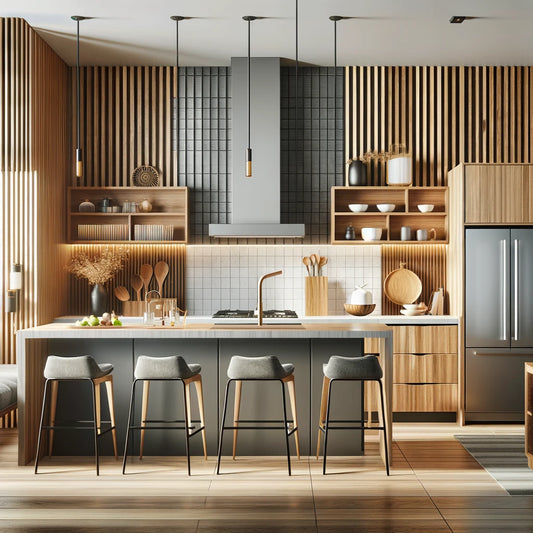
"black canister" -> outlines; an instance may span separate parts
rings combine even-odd
[[[345,240],[355,240],[355,230],[354,228],[351,224],[347,226],[345,233]]]
[[[351,160],[349,164],[348,173],[348,184],[351,186],[365,186],[367,183],[366,169],[366,165],[362,161],[358,160]]]

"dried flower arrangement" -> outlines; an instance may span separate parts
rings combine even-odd
[[[81,252],[75,255],[65,268],[79,278],[86,278],[90,285],[101,285],[108,281],[118,271],[122,269],[129,254],[129,250],[122,246],[115,248],[111,248],[107,246],[100,251],[90,254],[85,252]]]

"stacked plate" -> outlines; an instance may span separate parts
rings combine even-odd
[[[407,316],[417,316],[426,314],[427,310],[427,306],[422,303],[420,304],[404,304],[403,307],[405,308],[400,310],[400,313]]]

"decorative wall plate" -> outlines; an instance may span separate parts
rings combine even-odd
[[[142,187],[155,187],[159,185],[159,173],[153,166],[143,165],[138,167],[133,171],[132,176],[132,185]]]

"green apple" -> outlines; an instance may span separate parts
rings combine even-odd
[[[91,315],[91,317],[89,317],[89,325],[92,326],[98,326],[100,322],[97,316]]]
[[[115,326],[122,326],[122,322],[117,318],[115,318],[114,320],[113,318],[112,325]]]
[[[81,326],[88,326],[89,324],[89,319],[88,317],[84,317],[82,321],[80,323]]]

